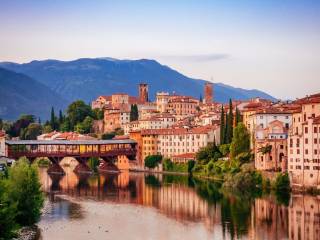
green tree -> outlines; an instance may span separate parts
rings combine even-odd
[[[197,152],[196,157],[197,162],[201,164],[207,164],[210,160],[217,161],[220,157],[221,159],[222,155],[219,149],[216,145],[215,142],[214,143],[210,143],[205,147],[202,148]]]
[[[45,125],[43,128],[43,133],[49,133],[53,131],[50,125]]]
[[[116,134],[113,132],[108,132],[110,133],[106,133],[102,134],[101,139],[105,140],[109,140],[115,137]]]
[[[92,117],[93,115],[92,111],[90,106],[86,104],[82,101],[81,100],[77,100],[69,105],[67,111],[68,116],[70,121],[70,130],[74,130],[74,128],[78,123],[82,123],[87,116]]]
[[[203,102],[203,98],[201,93],[199,97],[199,102],[202,103]]]
[[[223,104],[221,109],[220,124],[220,144],[224,144],[225,142],[225,117]]]
[[[130,116],[130,121],[134,121],[138,120],[139,117],[138,108],[136,104],[132,104],[134,105],[131,105]]]
[[[42,134],[42,126],[40,124],[36,123],[31,123],[25,130],[24,134],[22,139],[31,140],[36,140],[38,136]]]
[[[250,152],[250,135],[247,130],[244,124],[243,123],[239,123],[237,127],[234,128],[233,138],[230,147],[230,154],[232,159],[235,159],[238,155],[242,153],[246,153]]]
[[[64,120],[64,116],[62,112],[62,110],[60,110],[59,113],[59,126],[61,126],[63,124]]]
[[[227,120],[227,124],[226,139],[227,140],[226,143],[231,143],[233,135],[233,120],[234,122],[233,111],[232,101],[230,98],[229,103],[229,111]]]
[[[53,130],[57,130],[58,128],[58,123],[57,119],[55,115],[54,109],[52,106],[51,110],[50,119],[50,125]]]
[[[31,225],[37,222],[41,215],[41,209],[43,205],[43,195],[37,169],[35,165],[29,165],[27,158],[20,158],[18,162],[14,166],[9,169],[8,186],[8,197],[12,202],[17,204],[17,209],[15,218],[17,223],[21,225]]]
[[[288,173],[278,173],[276,178],[274,186],[277,193],[288,193],[290,190],[290,181]]]
[[[17,227],[16,224],[15,220],[17,212],[17,203],[11,201],[13,200],[9,199],[8,192],[9,190],[7,185],[8,185],[6,180],[0,179],[0,239],[11,239],[13,236],[13,230]]]
[[[60,130],[63,132],[66,132],[71,131],[71,125],[69,117],[65,117],[63,122],[60,126]]]
[[[152,169],[158,166],[159,162],[160,164],[162,160],[162,156],[160,155],[149,155],[151,156],[147,156],[145,159],[145,167],[151,168]]]
[[[96,120],[102,120],[104,117],[104,111],[101,109],[95,108],[97,109],[93,109],[93,118]]]
[[[235,122],[235,126],[237,126],[241,121],[241,115],[239,110],[236,106],[236,111]]]

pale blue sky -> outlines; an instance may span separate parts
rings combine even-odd
[[[112,57],[122,59],[152,58],[189,76],[223,83],[238,87],[259,89],[281,98],[290,98],[299,97],[320,91],[320,1],[298,0],[268,0],[264,1],[240,0],[201,1],[197,0],[146,1],[68,0],[0,0],[0,61],[28,62],[32,60],[51,59],[69,60],[84,57]]]

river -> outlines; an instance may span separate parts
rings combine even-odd
[[[176,239],[273,239],[308,239],[313,240],[320,239],[320,197],[298,195],[284,196],[256,193],[256,195],[223,191],[220,183],[194,179],[184,176],[162,175],[152,175],[141,173],[124,172],[120,174],[84,176],[79,177],[68,167],[63,167],[67,175],[61,176],[49,176],[44,168],[39,169],[43,189],[46,193],[46,199],[42,217],[38,225],[41,231],[41,239],[47,240],[82,239]]]

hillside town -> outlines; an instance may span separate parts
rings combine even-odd
[[[238,121],[242,121],[250,135],[250,148],[254,158],[255,169],[267,173],[288,172],[292,187],[320,187],[319,175],[320,167],[320,94],[315,94],[291,101],[280,101],[274,102],[270,100],[258,98],[243,101],[235,100],[227,104],[218,103],[214,99],[214,88],[212,83],[206,82],[204,86],[203,95],[199,99],[189,96],[185,96],[167,92],[159,92],[154,96],[149,96],[149,84],[141,83],[138,87],[138,96],[130,96],[125,93],[117,93],[107,96],[99,96],[90,104],[93,111],[100,111],[103,115],[101,119],[93,120],[89,134],[82,134],[76,131],[52,131],[37,136],[37,140],[78,140],[89,141],[108,135],[114,139],[130,139],[137,142],[135,161],[127,161],[123,164],[115,163],[118,168],[126,169],[145,170],[145,160],[148,156],[159,155],[170,160],[175,164],[186,163],[191,160],[196,160],[196,154],[210,143],[218,145],[223,144],[224,134],[221,125],[228,121],[227,116],[222,113],[233,112],[232,126],[236,127]],[[5,146],[4,142],[7,135],[2,131],[0,136],[1,142],[0,155],[5,156]],[[224,160],[229,161],[227,156]]]

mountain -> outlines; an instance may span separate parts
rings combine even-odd
[[[144,59],[138,60],[119,60],[111,58],[83,58],[78,60],[68,61],[49,60],[37,61],[33,61],[29,63],[20,64],[9,62],[1,62],[0,66],[16,72],[22,73],[27,75],[41,83],[60,95],[69,102],[78,99],[82,99],[88,103],[100,95],[108,95],[117,92],[124,92],[133,95],[137,95],[137,85],[142,82],[149,84],[150,99],[154,99],[156,92],[161,91],[175,92],[179,94],[189,95],[198,98],[203,92],[203,86],[205,81],[198,79],[192,79],[166,66],[159,64],[157,61]],[[272,96],[257,90],[248,90],[236,88],[220,83],[214,84],[214,100],[221,102],[227,102],[229,98],[236,99],[247,99],[255,97],[260,97],[275,100]]]
[[[47,119],[49,116],[51,110],[51,106],[55,106],[57,110],[58,109],[64,109],[66,106],[65,100],[58,94],[46,86],[31,78],[23,74],[14,72],[0,67],[0,118],[11,120],[17,119],[21,114],[32,114],[43,119]]]

